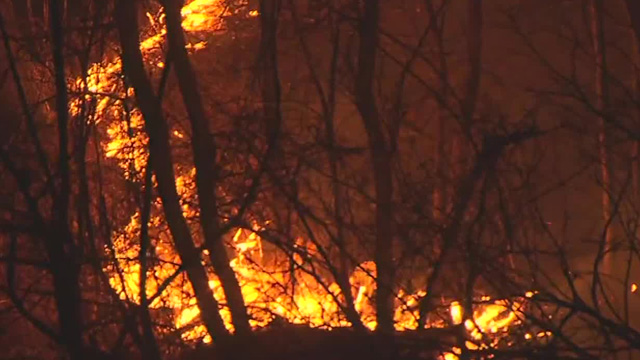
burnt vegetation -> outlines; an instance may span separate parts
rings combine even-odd
[[[8,359],[483,359],[640,359],[640,205],[640,3],[634,0],[463,0],[6,0],[0,2],[0,312],[0,357]]]

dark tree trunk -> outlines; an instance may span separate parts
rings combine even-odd
[[[436,110],[436,144],[434,148],[435,159],[434,166],[436,173],[436,182],[433,192],[433,202],[432,215],[436,223],[441,223],[444,219],[448,201],[446,194],[451,192],[446,191],[445,176],[446,153],[445,151],[447,139],[446,138],[446,113],[445,109],[448,105],[449,99],[449,89],[451,85],[449,82],[448,66],[446,56],[446,50],[444,44],[444,24],[439,24],[441,13],[441,8],[436,9],[432,0],[427,0],[425,3],[433,29],[433,39],[436,45],[437,53],[437,75],[440,80],[440,94],[441,100]]]
[[[275,147],[277,138],[279,135],[282,117],[281,110],[281,90],[278,70],[277,49],[277,40],[278,16],[280,5],[280,0],[263,0],[260,2],[261,38],[261,70],[263,106],[266,123],[267,135],[271,147]]]
[[[216,163],[216,148],[202,102],[198,87],[195,73],[189,60],[181,25],[181,0],[162,0],[165,9],[170,56],[172,60],[182,96],[192,126],[192,147],[196,171],[196,180],[200,211],[200,223],[204,233],[206,247],[209,251],[211,262],[223,288],[232,319],[236,334],[243,336],[249,335],[251,331],[247,313],[240,287],[234,272],[229,263],[229,259],[223,242],[219,224],[216,194],[217,178],[215,167]]]
[[[338,163],[339,159],[338,146],[335,136],[335,128],[334,124],[335,118],[337,65],[339,53],[340,40],[340,33],[338,28],[333,35],[334,47],[332,57],[330,72],[330,81],[328,94],[324,111],[325,133],[328,149],[328,157],[330,169],[332,190],[334,202],[334,217],[336,221],[337,232],[336,236],[339,249],[339,264],[337,270],[337,282],[344,296],[345,303],[344,309],[347,319],[357,331],[364,331],[365,327],[361,320],[360,316],[356,310],[349,280],[350,261],[346,243],[343,206],[344,192],[341,188]]]
[[[140,245],[139,255],[138,255],[140,267],[139,274],[140,318],[142,330],[142,349],[144,358],[151,360],[160,360],[162,359],[153,329],[153,325],[149,310],[149,301],[146,294],[147,282],[147,273],[148,269],[147,264],[147,252],[150,247],[149,228],[149,224],[151,208],[153,180],[152,179],[152,169],[148,164],[145,173],[145,185],[142,198],[141,214]]]
[[[604,5],[602,0],[592,0],[591,4],[592,24],[592,31],[593,47],[596,67],[595,74],[596,110],[598,113],[599,131],[598,136],[599,156],[602,188],[602,211],[603,223],[606,226],[604,236],[602,250],[607,252],[604,258],[605,266],[609,266],[610,257],[607,251],[611,245],[613,233],[611,223],[612,210],[611,189],[611,172],[609,163],[607,124],[607,118],[609,110],[609,105],[607,79],[607,68],[604,29]]]
[[[464,95],[460,102],[461,112],[460,120],[461,132],[453,134],[451,161],[451,172],[450,176],[458,185],[451,187],[452,191],[449,202],[446,207],[449,211],[449,220],[445,228],[441,233],[442,244],[436,261],[427,282],[427,294],[421,301],[420,306],[419,327],[423,328],[426,322],[428,313],[432,310],[432,303],[435,293],[436,284],[443,271],[443,265],[457,241],[464,215],[473,195],[475,185],[486,169],[482,167],[488,165],[481,153],[476,160],[476,164],[467,173],[462,165],[464,156],[463,145],[465,137],[471,136],[472,124],[476,108],[481,77],[482,40],[483,20],[483,0],[473,0],[468,2],[466,36],[467,40],[468,72],[463,91]],[[443,88],[447,87],[445,73],[443,73]],[[442,64],[446,64],[444,56],[441,60]],[[467,310],[466,316],[470,316],[471,312]],[[433,6],[429,12],[433,12]],[[439,49],[442,53],[442,45]]]
[[[638,46],[640,46],[640,2],[633,0],[625,0],[633,31],[635,35],[635,39],[638,43]]]
[[[377,267],[376,288],[377,331],[382,334],[390,334],[394,331],[393,310],[393,291],[394,269],[392,250],[393,230],[393,221],[392,200],[393,190],[391,161],[392,157],[391,150],[385,139],[384,130],[373,92],[378,41],[379,1],[371,0],[365,2],[359,30],[359,44],[358,65],[355,88],[356,104],[367,132],[375,186],[376,212],[375,218],[376,224],[376,235],[374,259]]]
[[[68,103],[64,55],[64,33],[62,21],[62,5],[60,0],[50,0],[50,20],[53,49],[53,59],[55,71],[56,105],[59,155],[58,159],[59,185],[54,197],[52,212],[53,216],[54,235],[46,239],[48,255],[50,259],[54,285],[54,293],[61,335],[71,359],[83,359],[82,319],[81,310],[81,295],[79,281],[79,264],[77,259],[76,246],[69,227],[69,202],[71,194],[70,179],[70,158],[68,150]]]
[[[337,246],[339,254],[338,265],[329,267],[344,297],[344,304],[340,303],[340,307],[344,312],[347,319],[356,331],[362,332],[366,330],[356,309],[349,279],[349,274],[353,265],[347,249],[344,218],[346,205],[344,207],[345,194],[340,183],[339,163],[340,159],[339,146],[335,133],[336,94],[338,83],[338,64],[341,43],[340,22],[337,15],[329,20],[331,26],[332,52],[329,67],[329,77],[326,92],[323,86],[317,69],[313,61],[312,53],[300,22],[300,15],[297,9],[295,0],[288,0],[292,12],[295,30],[299,35],[300,46],[313,82],[319,97],[322,108],[322,119],[324,123],[324,134],[326,143],[333,200],[333,218],[336,224],[336,235],[330,235]],[[320,4],[310,5],[316,7]]]
[[[628,15],[630,19],[632,36],[634,42],[633,69],[634,78],[633,89],[633,94],[636,104],[640,104],[640,2],[632,0],[626,0]],[[632,151],[633,201],[636,202],[640,200],[640,142],[637,137],[633,140]],[[637,125],[640,120],[640,108],[636,105],[634,116]]]
[[[168,126],[163,116],[160,102],[154,93],[150,82],[147,76],[139,46],[137,14],[137,2],[130,0],[119,0],[117,4],[116,18],[122,50],[122,59],[124,71],[134,89],[138,105],[145,119],[145,129],[148,135],[151,166],[157,178],[159,195],[162,200],[165,215],[178,253],[194,290],[203,321],[208,331],[217,342],[225,342],[230,337],[219,312],[219,306],[208,284],[208,277],[204,268],[201,264],[201,254],[194,244],[187,224],[183,216],[176,188],[168,131]]]
[[[471,0],[469,3],[468,13],[467,46],[467,51],[469,71],[466,82],[465,95],[463,99],[462,109],[463,115],[463,123],[467,128],[471,126],[476,107],[481,76],[481,69],[483,17],[483,0]]]

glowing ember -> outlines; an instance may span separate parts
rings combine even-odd
[[[224,24],[223,20],[223,16],[227,14],[228,8],[222,0],[194,0],[183,7],[181,13],[183,17],[182,25],[185,30],[190,31],[210,31],[221,30]]]
[[[461,324],[463,320],[463,314],[462,307],[459,302],[455,301],[450,305],[450,313],[453,324]]]
[[[465,341],[465,348],[472,350],[484,349],[496,346],[503,337],[508,335],[510,327],[519,325],[523,316],[523,311],[524,299],[532,297],[534,292],[527,292],[522,300],[492,300],[487,296],[481,297],[481,303],[474,306],[473,317],[465,318],[464,310],[460,302],[456,301],[452,302],[449,309],[452,324],[463,324],[471,341]],[[440,358],[444,360],[458,360],[461,353],[461,348],[453,348],[451,352],[443,354]],[[529,340],[533,338],[532,334],[528,333],[524,335],[525,339]],[[544,336],[550,336],[550,332],[543,332]]]
[[[518,314],[522,304],[515,302],[510,302],[506,300],[499,300],[479,305],[474,312],[473,317],[464,320],[464,325],[471,337],[477,340],[481,340],[487,334],[494,334],[507,331],[510,325],[515,324],[520,320]],[[464,317],[464,311],[460,303],[456,301],[450,304],[450,313],[453,324],[462,324]],[[490,301],[489,297],[483,297],[483,301]]]

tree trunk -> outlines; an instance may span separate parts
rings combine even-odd
[[[452,145],[451,178],[455,180],[459,179],[466,172],[466,165],[464,161],[467,157],[465,153],[466,147],[466,143],[465,139],[471,139],[472,123],[476,111],[479,89],[481,80],[482,50],[483,10],[483,0],[472,0],[468,2],[466,38],[467,42],[468,71],[463,92],[464,95],[461,100],[461,117],[459,123],[461,127],[461,133],[453,135]],[[450,198],[456,196],[452,194]],[[456,205],[449,204],[451,207]]]
[[[80,268],[76,255],[76,247],[69,226],[69,202],[71,194],[70,179],[70,158],[68,150],[68,102],[64,55],[64,33],[62,21],[61,0],[50,0],[50,21],[53,44],[53,59],[55,71],[56,101],[56,106],[59,154],[58,159],[58,169],[60,178],[58,191],[54,194],[54,200],[52,212],[53,218],[54,235],[46,239],[48,254],[50,258],[54,285],[54,292],[61,334],[71,359],[83,359],[84,346],[82,336],[81,293],[79,282],[79,274]]]
[[[153,180],[152,177],[152,170],[148,163],[145,172],[145,180],[141,208],[140,248],[138,256],[139,264],[139,285],[140,307],[140,319],[142,330],[142,344],[143,358],[151,360],[160,360],[162,359],[153,329],[153,325],[149,310],[149,303],[146,292],[147,288],[147,273],[148,269],[147,265],[148,251],[150,247],[149,228],[149,224],[151,208]]]
[[[636,108],[634,112],[634,118],[636,121],[640,121],[640,110],[638,107],[640,100],[640,2],[632,0],[626,0],[627,9],[630,20],[633,38],[634,40],[633,72],[634,76],[633,91],[635,104]],[[633,175],[633,186],[634,196],[633,200],[636,204],[640,199],[640,159],[638,158],[640,155],[640,142],[636,136],[633,140],[632,156]]]
[[[209,279],[204,268],[201,264],[201,255],[193,242],[187,223],[183,216],[176,188],[168,131],[168,126],[163,116],[160,102],[153,91],[145,70],[142,55],[139,48],[139,34],[137,18],[137,2],[130,0],[119,0],[116,9],[116,19],[122,50],[122,59],[124,71],[134,89],[138,105],[145,119],[145,129],[148,135],[151,166],[156,176],[159,192],[167,222],[177,250],[193,288],[203,321],[208,331],[215,340],[223,343],[230,339],[219,311],[219,306],[208,284]]]
[[[280,5],[280,0],[260,0],[261,37],[261,68],[262,92],[264,113],[266,121],[267,137],[271,148],[275,147],[277,138],[279,135],[282,117],[281,112],[281,89],[278,71],[277,50],[277,38],[278,16]]]
[[[331,17],[329,21],[332,26],[331,36],[332,50],[329,66],[329,78],[326,92],[324,89],[313,62],[312,55],[307,41],[303,34],[295,4],[295,0],[288,0],[293,16],[295,30],[299,35],[299,42],[314,85],[317,91],[322,108],[322,118],[324,122],[324,128],[333,200],[333,217],[336,223],[336,235],[332,235],[338,248],[338,265],[334,267],[334,276],[344,298],[344,304],[339,304],[347,319],[355,330],[361,332],[366,330],[356,309],[349,279],[349,274],[352,264],[346,245],[343,203],[345,195],[340,183],[339,158],[338,144],[335,135],[335,119],[338,64],[340,49],[340,22]]]
[[[364,3],[364,13],[360,21],[359,34],[360,41],[355,89],[356,104],[367,132],[375,186],[376,212],[376,237],[374,258],[377,270],[376,284],[377,288],[376,297],[377,332],[386,335],[393,333],[394,329],[393,285],[394,271],[392,244],[393,236],[393,221],[392,200],[393,190],[391,161],[392,157],[391,150],[385,139],[383,123],[377,108],[375,97],[373,91],[378,41],[379,0],[369,0]]]
[[[635,34],[635,39],[640,46],[640,2],[633,0],[625,0],[629,17],[630,17],[632,29]]]
[[[333,37],[334,45],[330,73],[330,81],[326,106],[324,110],[325,134],[328,150],[328,158],[330,170],[333,200],[333,213],[336,223],[336,240],[339,250],[339,263],[337,267],[337,282],[344,296],[345,305],[344,309],[347,319],[357,331],[364,331],[365,328],[355,307],[354,300],[351,290],[349,279],[350,260],[346,245],[346,240],[344,228],[344,218],[343,205],[344,193],[341,188],[339,176],[339,168],[338,164],[339,158],[334,126],[335,116],[335,102],[337,67],[340,34],[337,29]]]
[[[450,169],[450,178],[453,183],[459,185],[446,188],[447,192],[445,207],[450,219],[440,236],[442,242],[437,259],[427,281],[427,295],[420,302],[419,327],[421,329],[425,326],[428,314],[432,309],[432,302],[435,295],[436,283],[443,271],[443,267],[449,254],[458,240],[460,230],[466,210],[472,199],[475,184],[480,178],[485,170],[481,167],[488,164],[480,153],[472,169],[467,171],[463,163],[464,156],[463,145],[465,138],[471,137],[472,123],[476,108],[481,75],[482,38],[483,20],[483,5],[482,0],[471,0],[468,4],[467,20],[468,22],[466,31],[468,64],[469,70],[463,91],[464,95],[460,101],[461,114],[459,123],[460,127],[460,133],[452,133]],[[442,86],[444,90],[451,85],[446,83],[447,73],[442,73]],[[441,63],[446,64],[446,59],[441,55]],[[434,13],[432,5],[429,12]],[[441,130],[441,136],[447,133]],[[443,45],[439,45],[441,53]],[[471,313],[467,310],[467,316]]]
[[[466,81],[465,95],[463,99],[462,110],[462,136],[457,137],[457,145],[454,152],[457,156],[454,160],[454,170],[458,166],[457,170],[453,178],[457,179],[462,176],[464,164],[462,160],[464,156],[463,151],[463,145],[465,136],[470,139],[473,127],[473,121],[477,107],[481,77],[482,53],[483,7],[483,0],[472,0],[468,3],[467,26],[466,34],[467,44],[467,51],[469,71]],[[468,297],[463,303],[463,320],[472,319],[473,315],[473,311],[471,303],[471,299]],[[475,283],[472,278],[473,271],[470,271],[468,281],[465,282],[464,294],[473,294],[473,287]],[[472,196],[473,190],[469,193],[464,195],[464,189],[462,194],[455,194],[460,195],[459,203],[452,206],[460,206],[464,203],[468,203]],[[459,223],[451,226],[460,227],[464,218],[464,212],[468,206],[465,205],[461,213],[457,214]],[[469,357],[465,343],[463,341],[462,346],[463,354],[462,359]],[[457,234],[456,236],[445,240],[450,242],[452,247],[457,240]]]
[[[436,9],[432,0],[427,0],[425,3],[433,29],[433,39],[436,45],[437,53],[437,74],[434,74],[440,79],[440,96],[442,100],[437,103],[436,114],[436,134],[434,150],[434,165],[436,177],[434,184],[432,204],[432,216],[435,223],[441,225],[445,218],[445,212],[447,208],[447,204],[451,199],[445,195],[453,191],[447,191],[445,166],[447,162],[445,149],[447,145],[446,137],[447,135],[445,109],[448,105],[449,97],[449,89],[451,85],[449,81],[448,66],[446,56],[446,50],[444,44],[444,27],[437,23],[441,14],[441,9]]]
[[[468,128],[470,127],[476,108],[481,75],[482,38],[483,20],[483,4],[482,0],[471,0],[469,3],[468,13],[467,46],[467,51],[469,71],[467,78],[465,93],[462,106],[463,120],[463,124]]]
[[[202,102],[198,87],[195,73],[189,60],[181,24],[181,0],[163,0],[165,11],[170,55],[173,61],[175,71],[182,96],[190,121],[192,129],[192,148],[196,172],[196,180],[200,211],[200,224],[203,230],[205,239],[204,243],[209,252],[210,260],[223,288],[236,334],[243,336],[249,335],[251,330],[245,305],[240,286],[234,272],[229,263],[229,259],[223,242],[219,224],[216,194],[217,176],[215,168],[216,164],[216,148]]]
[[[603,12],[603,0],[591,0],[593,46],[596,66],[595,76],[596,110],[598,112],[599,130],[598,139],[600,167],[602,186],[602,213],[604,224],[607,224],[604,236],[604,252],[608,251],[610,247],[612,239],[612,229],[611,218],[612,214],[611,193],[611,186],[609,156],[607,146],[607,132],[606,117],[609,111],[608,98],[606,53],[604,37]],[[609,256],[605,256],[605,266],[608,262]]]

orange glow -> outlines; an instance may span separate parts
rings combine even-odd
[[[125,105],[126,99],[134,96],[133,89],[124,89],[122,82],[122,64],[120,58],[93,64],[88,70],[85,78],[75,79],[73,83],[76,91],[82,95],[71,100],[69,106],[72,115],[80,114],[83,110],[92,111],[92,121],[96,123],[106,122],[109,140],[103,147],[106,157],[116,159],[128,179],[133,179],[134,174],[140,174],[145,166],[147,158],[146,149],[147,139],[144,133],[141,113],[136,108],[128,109]],[[193,0],[183,7],[181,12],[183,16],[183,28],[187,34],[219,31],[224,30],[224,16],[228,15],[228,9],[223,0]],[[143,56],[149,65],[161,69],[165,67],[164,62],[159,60],[162,55],[161,46],[165,42],[166,29],[164,23],[164,15],[161,10],[158,14],[146,14],[152,34],[141,40],[140,47]],[[204,49],[207,45],[206,41],[200,40],[186,45],[191,52]],[[175,131],[173,135],[182,139],[182,133]]]
[[[318,262],[318,250],[312,242],[303,238],[292,239],[296,250],[291,259],[299,269],[289,272],[289,259],[283,254],[278,254],[286,260],[276,263],[266,262],[260,233],[268,224],[252,223],[252,229],[233,229],[224,240],[236,252],[230,263],[240,284],[242,293],[249,310],[253,327],[262,327],[268,324],[276,313],[291,323],[326,328],[350,326],[337,302],[345,299],[336,283],[304,271],[312,261]],[[103,144],[105,156],[114,160],[128,179],[134,179],[144,172],[147,160],[147,138],[143,130],[144,122],[139,110],[126,108],[125,101],[134,95],[133,90],[124,88],[121,81],[122,63],[117,59],[92,65],[85,79],[76,79],[75,85],[83,95],[71,102],[70,108],[73,114],[79,113],[86,102],[94,102],[94,123],[105,122],[107,140]],[[140,247],[140,214],[136,213],[130,218],[129,223],[113,235],[113,252],[117,262],[106,267],[111,285],[123,300],[139,303],[141,292],[139,281],[140,265],[137,260]],[[199,311],[191,286],[184,276],[177,276],[149,306],[153,309],[165,308],[171,310],[173,325],[185,340],[212,341],[205,328],[198,323]],[[457,302],[452,302],[449,308],[453,324],[464,323],[471,338],[477,340],[483,339],[484,334],[498,334],[519,322],[518,309],[522,303],[492,302],[484,296],[485,304],[479,305],[471,318],[465,319],[461,305]],[[178,271],[180,262],[162,217],[153,213],[149,223],[151,246],[155,260],[149,264],[146,288],[147,297],[154,296],[160,287]],[[366,328],[373,329],[377,327],[375,309],[372,299],[376,289],[376,264],[368,261],[359,265],[349,278],[355,308]],[[189,34],[224,30],[224,17],[228,11],[222,0],[192,0],[182,10],[184,31]],[[166,67],[158,55],[166,34],[163,15],[146,14],[151,28],[157,31],[141,41],[140,48],[151,71]],[[421,290],[413,293],[399,291],[395,304],[395,328],[399,331],[417,329],[418,302],[427,293]],[[194,180],[195,169],[183,168],[177,171],[176,185],[180,196],[184,216],[195,229],[198,212]],[[218,279],[212,272],[208,283],[219,303],[225,304],[224,293]],[[233,330],[229,309],[223,306],[220,312],[227,328]],[[208,46],[205,40],[187,44],[188,50],[197,51]],[[186,135],[178,130],[172,130],[173,138],[184,139]],[[457,359],[455,348],[452,353],[443,355],[445,359]],[[427,324],[429,326],[444,326],[444,322]],[[249,16],[258,16],[258,11],[250,11]],[[208,260],[203,255],[202,261],[206,266]],[[291,289],[290,283],[296,283],[295,289]],[[162,205],[157,200],[156,208]]]
[[[449,311],[452,324],[460,324],[464,322],[467,333],[473,341],[465,341],[465,347],[470,350],[486,349],[497,345],[500,340],[503,336],[508,334],[509,329],[513,326],[521,324],[523,299],[514,301],[500,300],[493,300],[488,296],[484,296],[480,299],[483,303],[474,306],[474,310],[473,317],[465,319],[464,310],[460,302],[456,301],[452,302],[449,307]],[[457,347],[453,347],[450,352],[446,352],[439,357],[440,360],[460,360],[461,349]],[[535,335],[538,337],[551,336],[551,332],[542,332]],[[523,337],[527,340],[534,338],[530,333],[526,333]],[[524,298],[528,298],[532,296],[533,292],[527,292]]]
[[[503,332],[507,330],[510,325],[519,323],[519,314],[521,311],[522,304],[516,301],[512,302],[504,300],[491,301],[490,297],[483,297],[483,300],[489,303],[477,305],[472,318],[464,320],[465,327],[473,338],[477,340],[481,340],[485,334]],[[460,302],[454,301],[450,306],[450,311],[451,319],[454,324],[462,324],[464,317],[464,311]]]
[[[287,291],[287,284],[292,281],[284,268],[263,267],[262,240],[256,233],[262,229],[256,223],[253,230],[238,229],[233,232],[228,242],[234,248],[236,255],[230,263],[240,283],[245,302],[250,309],[252,327],[262,327],[270,322],[274,313],[292,323],[327,328],[349,326],[334,298],[341,299],[339,286],[333,282],[324,288],[323,281],[302,271],[295,271],[296,290],[293,295]],[[161,306],[170,307],[174,312],[174,324],[177,329],[190,328],[181,334],[185,340],[201,339],[206,342],[211,340],[203,326],[191,326],[199,314],[189,281],[175,281],[151,304],[151,308]],[[521,305],[504,301],[495,301],[478,306],[472,319],[465,320],[465,326],[473,339],[480,340],[487,334],[505,332],[509,326],[518,323],[517,309]],[[349,279],[356,309],[360,314],[363,322],[369,329],[376,329],[375,308],[370,300],[376,288],[374,279],[376,271],[374,262],[364,262],[356,269]],[[425,295],[424,290],[409,295],[401,291],[396,302],[395,324],[397,331],[417,329],[417,314],[415,309],[419,299]],[[124,298],[139,302],[139,265],[136,261],[124,260],[119,265],[123,269],[124,287],[116,273],[112,271],[110,277],[112,285]],[[118,259],[136,259],[139,246],[126,239],[136,237],[139,226],[139,216],[135,215],[119,237],[114,242]],[[154,280],[147,285],[147,296],[152,296],[160,283],[168,278],[177,268],[173,265],[159,265],[149,270]],[[157,256],[168,263],[180,263],[169,239],[160,238],[153,241]],[[453,302],[449,308],[453,323],[461,323],[463,311],[459,302]],[[217,278],[211,275],[210,285],[217,300],[224,304],[224,294]],[[181,194],[188,195],[193,172],[177,181]],[[228,309],[224,308],[220,311],[228,329],[233,330]],[[161,219],[157,217],[152,219],[150,227],[160,226]],[[185,216],[189,217],[193,209],[185,207]],[[295,261],[302,267],[306,261],[300,258]],[[297,247],[304,247],[304,241],[297,239]],[[307,246],[305,253],[313,253],[313,246]],[[431,326],[444,326],[441,324],[427,324]]]
[[[222,0],[193,0],[182,8],[181,13],[183,17],[182,25],[185,30],[190,31],[212,31],[221,30],[224,25],[223,18],[228,12],[228,8]]]
[[[462,308],[459,302],[455,301],[451,303],[450,308],[450,313],[453,324],[461,324],[463,320],[463,313]]]

